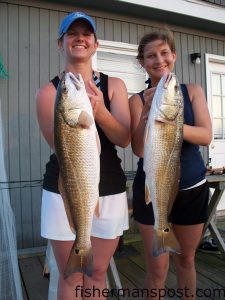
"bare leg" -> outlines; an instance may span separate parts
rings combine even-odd
[[[70,252],[74,241],[61,241],[51,240],[51,242],[56,261],[58,266],[59,272],[58,292],[57,295],[58,300],[81,300],[82,298],[81,288],[83,285],[83,274],[79,273],[75,273],[71,275],[65,280],[64,279],[64,272]]]
[[[92,296],[88,295],[87,296],[87,297],[82,298],[87,300],[94,299],[102,300],[107,298],[102,295],[102,290],[107,287],[106,286],[106,274],[109,264],[110,260],[114,253],[118,244],[119,238],[118,236],[116,239],[103,239],[95,237],[91,237],[92,243],[93,254],[94,268],[94,272],[92,277],[90,277],[84,276],[84,292],[87,291],[92,291]]]
[[[152,289],[156,289],[158,290],[157,295],[153,294],[146,298],[146,300],[149,299],[159,299],[159,293],[159,289],[164,289],[164,286],[167,275],[169,264],[169,254],[167,253],[162,254],[158,257],[154,257],[152,254],[152,245],[153,235],[154,229],[152,225],[149,225],[139,224],[139,229],[143,240],[145,252],[146,260],[146,269],[147,269],[145,281],[145,288],[150,290]]]
[[[174,225],[173,223],[173,228],[176,236],[180,244],[181,248],[181,255],[173,255],[174,260],[176,268],[177,276],[178,287],[184,291],[182,292],[186,292],[182,298],[183,300],[190,299],[195,299],[196,285],[195,255],[196,249],[200,241],[202,233],[203,228],[203,224],[191,225]]]

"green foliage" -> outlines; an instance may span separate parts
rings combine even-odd
[[[0,55],[0,78],[4,79],[9,78],[9,76],[3,65],[2,59]]]

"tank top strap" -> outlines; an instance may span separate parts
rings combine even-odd
[[[51,81],[55,88],[57,89],[58,85],[60,81],[59,76],[58,75],[54,77]]]
[[[142,101],[143,105],[144,103],[144,98],[143,94],[145,90],[143,90],[137,93],[140,97]],[[151,84],[151,80],[149,77],[145,82],[147,85],[148,83],[147,89],[151,88],[152,87]]]
[[[144,90],[141,91],[137,93],[140,97],[143,104],[144,104],[144,97],[143,96]]]
[[[187,86],[186,84],[180,84],[181,89],[182,91],[184,102],[184,123],[190,125],[194,125],[194,115],[192,107],[192,104],[189,95],[188,91]]]
[[[104,102],[106,107],[110,112],[110,102],[108,94],[108,75],[105,74],[100,72],[101,91],[102,91],[104,99]]]
[[[184,100],[189,100],[190,103],[190,101],[189,94],[187,89],[187,85],[182,83],[183,84],[180,84],[181,89],[184,97],[186,99]]]
[[[95,83],[96,87],[98,87],[100,90],[101,84],[101,83],[94,70],[93,72],[93,79]]]

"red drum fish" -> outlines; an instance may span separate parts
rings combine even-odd
[[[153,244],[153,255],[157,256],[164,252],[180,252],[180,247],[176,238],[168,221],[168,217],[170,213],[176,196],[178,191],[180,175],[180,156],[183,137],[183,97],[181,89],[175,74],[170,73],[163,76],[157,86],[149,113],[144,136],[144,169],[146,176],[145,188],[146,192],[146,204],[152,202],[155,220]]]
[[[99,196],[100,160],[100,142],[95,123],[91,104],[86,92],[84,83],[80,74],[75,76],[71,73],[64,73],[58,86],[55,104],[54,125],[54,133],[55,151],[58,161],[60,170],[59,181],[59,189],[63,199],[67,216],[71,229],[76,234],[76,238],[70,254],[64,274],[65,278],[74,272],[82,272],[91,277],[93,268],[93,260],[91,242],[90,238],[93,216],[94,212],[98,213],[97,205]]]

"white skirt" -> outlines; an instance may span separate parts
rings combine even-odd
[[[91,235],[95,237],[106,239],[114,239],[118,236],[122,235],[124,230],[128,230],[129,224],[127,198],[126,192],[123,193],[101,197],[99,199],[99,208],[100,216],[101,217],[97,218],[94,213]],[[54,240],[67,241],[74,240],[76,235],[71,231],[67,217],[63,201],[61,195],[49,191],[43,190],[42,195],[41,220],[41,236],[48,239]]]

